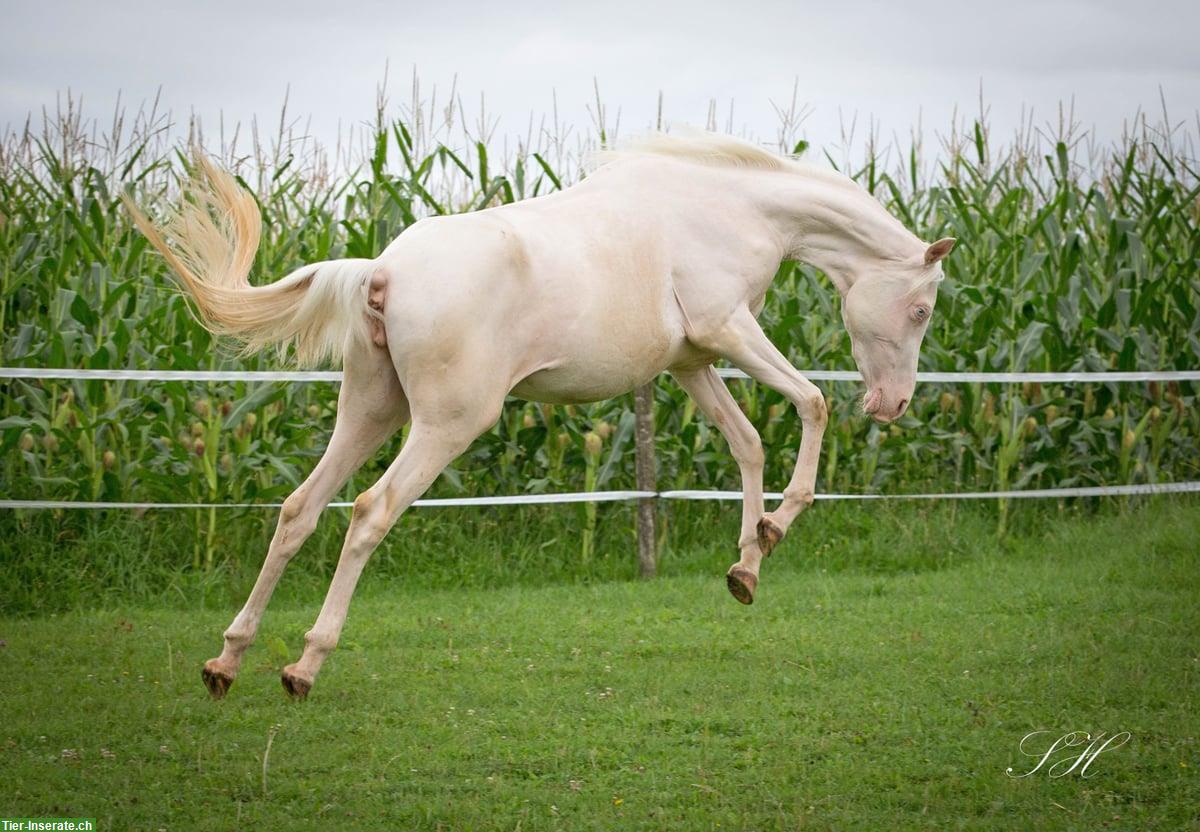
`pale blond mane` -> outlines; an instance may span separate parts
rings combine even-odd
[[[871,208],[869,215],[877,221],[877,228],[887,230],[903,243],[895,253],[879,255],[901,264],[907,269],[914,252],[902,253],[910,249],[922,249],[926,246],[858,182],[843,173],[772,152],[760,146],[726,135],[684,127],[676,127],[672,133],[655,132],[622,142],[615,148],[594,152],[588,159],[590,170],[624,159],[649,156],[667,157],[706,166],[774,171],[798,176],[851,199]],[[907,296],[916,297],[931,284],[941,282],[944,276],[940,266],[918,266],[911,276]]]
[[[768,170],[799,174],[831,186],[845,188],[870,196],[858,183],[844,174],[773,152],[755,144],[730,136],[689,127],[675,127],[672,133],[654,132],[621,142],[617,147],[593,152],[589,157],[587,167],[592,170],[611,162],[626,158],[650,155],[668,157],[710,166]]]
[[[672,157],[707,165],[752,168],[771,170],[786,170],[794,167],[795,163],[758,146],[726,135],[688,129],[671,134],[657,132],[627,140],[614,149],[599,151],[593,155],[593,165],[598,166],[622,158],[639,155],[655,155]]]

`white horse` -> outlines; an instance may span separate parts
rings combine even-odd
[[[581,183],[557,193],[479,212],[420,220],[372,260],[340,260],[307,265],[269,286],[250,286],[247,278],[258,244],[261,220],[256,202],[228,175],[200,157],[188,199],[166,217],[162,232],[129,204],[138,225],[177,273],[210,328],[256,349],[269,344],[293,345],[299,363],[341,358],[344,369],[335,428],[327,450],[308,478],[284,503],[263,568],[245,605],[224,634],[224,650],[204,665],[203,678],[212,696],[222,697],[232,683],[277,581],[335,493],[393,432],[411,419],[410,437],[379,481],[358,496],[331,586],[299,661],[284,668],[281,681],[289,694],[303,699],[339,637],[354,588],[370,555],[402,513],[473,440],[497,421],[506,395],[555,404],[614,398],[668,370],[727,440],[740,469],[744,498],[738,560],[727,573],[728,588],[739,602],[752,603],[762,562],[811,502],[827,410],[823,396],[766,337],[755,320],[782,259],[802,259],[827,273],[841,296],[843,318],[867,389],[862,408],[882,423],[900,417],[913,393],[919,350],[953,238],[924,244],[848,177],[797,163],[728,137],[702,134],[679,138],[657,135],[601,157],[599,167]],[[794,472],[777,509],[764,512],[761,440],[711,365],[722,358],[791,400],[804,427]]]

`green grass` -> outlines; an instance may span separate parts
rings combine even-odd
[[[0,599],[0,615],[44,614],[128,604],[185,608],[240,605],[253,585],[275,526],[277,511],[220,512],[215,528],[216,567],[208,571],[192,568],[192,553],[204,536],[204,513],[151,512],[141,516],[128,512],[0,512],[0,571],[12,580]],[[369,572],[373,578],[436,589],[582,584],[636,578],[634,503],[600,504],[594,553],[585,561],[580,548],[585,516],[581,506],[523,506],[416,509],[407,512],[373,555]],[[996,536],[998,517],[992,504],[819,503],[798,528],[792,545],[805,548],[805,558],[783,561],[782,569],[800,565],[833,571],[866,570],[882,574],[941,568],[984,553],[999,554],[1010,544]],[[741,503],[661,502],[659,508],[659,571],[664,577],[718,574],[728,566],[739,534]],[[320,603],[340,551],[350,513],[345,509],[329,509],[288,570],[276,596],[283,603]],[[1020,504],[1010,518],[1019,534],[1034,535],[1065,517],[1088,516],[1099,507],[1094,501],[1074,501],[1057,508],[1034,501]]]
[[[946,513],[909,511],[864,527],[859,568],[830,554],[806,527],[807,546],[790,539],[768,563],[756,605],[742,608],[726,595],[719,573],[586,585],[431,590],[369,570],[340,646],[305,704],[284,701],[278,667],[295,656],[317,609],[313,603],[275,605],[227,701],[208,702],[199,679],[200,662],[214,653],[233,609],[128,607],[0,621],[0,709],[4,791],[0,811],[9,815],[96,816],[102,829],[358,828],[423,829],[1198,829],[1197,693],[1200,502],[1162,499],[1124,512],[1047,519],[1000,542],[980,534],[970,514],[957,529]],[[1088,777],[1009,779],[1022,735],[1035,730],[1131,731],[1132,742],[1099,758]]]

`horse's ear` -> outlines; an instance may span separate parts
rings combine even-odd
[[[943,238],[929,245],[925,253],[924,258],[925,265],[931,265],[945,258],[953,248],[956,242],[956,238]]]

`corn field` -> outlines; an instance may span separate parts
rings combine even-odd
[[[103,131],[70,109],[0,141],[0,317],[4,365],[70,368],[189,369],[273,369],[287,364],[277,355],[237,358],[203,329],[119,204],[123,190],[152,211],[174,195],[189,163],[188,145],[202,143],[256,195],[262,210],[264,237],[251,281],[268,282],[309,261],[373,256],[420,216],[483,209],[560,189],[581,177],[584,153],[612,138],[599,104],[591,137],[542,129],[509,148],[454,110],[430,106],[375,120],[354,143],[328,151],[288,133],[210,138],[193,125],[184,137],[152,110],[127,121],[121,112]],[[922,370],[1014,371],[1184,369],[1200,368],[1200,188],[1194,127],[1136,117],[1122,140],[1103,148],[1072,122],[998,141],[981,121],[952,127],[935,153],[871,142],[853,159],[809,147],[785,117],[777,148],[850,173],[922,238],[958,237],[921,358]],[[0,491],[10,498],[190,502],[278,501],[304,477],[324,446],[334,417],[336,387],[328,384],[164,383],[0,381]],[[1200,426],[1193,384],[920,385],[905,418],[882,428],[857,411],[860,384],[824,384],[832,411],[817,488],[825,492],[957,491],[1196,479]],[[585,406],[560,408],[511,400],[501,420],[438,480],[431,497],[634,487],[632,397]],[[760,319],[771,338],[801,369],[854,369],[834,290],[825,278],[807,265],[785,263]],[[655,388],[659,487],[737,489],[737,469],[721,438],[669,378]],[[732,391],[765,439],[768,489],[785,484],[799,443],[800,421],[777,393],[738,380]],[[377,476],[403,439],[399,436],[345,488],[352,496]]]

